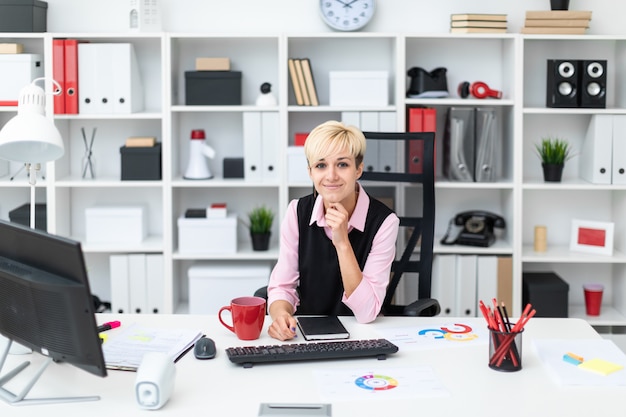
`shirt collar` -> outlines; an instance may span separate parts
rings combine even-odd
[[[369,197],[360,184],[361,183],[357,183],[359,190],[357,201],[354,212],[353,213],[349,220],[348,226],[348,230],[352,230],[354,228],[362,232],[364,230],[365,222],[369,205]],[[318,195],[314,204],[309,225],[313,225],[316,221],[319,227],[326,227],[327,225],[324,215],[324,209],[322,199],[322,197]]]

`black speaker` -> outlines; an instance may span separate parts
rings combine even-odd
[[[579,69],[580,65],[578,60],[547,60],[547,79],[546,102],[546,107],[569,108],[579,107],[579,86],[580,82]]]
[[[607,60],[582,60],[580,67],[581,76],[580,91],[580,107],[587,108],[606,108],[607,70]]]

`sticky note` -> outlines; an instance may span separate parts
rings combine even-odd
[[[614,363],[598,358],[595,358],[590,360],[585,361],[578,365],[579,368],[597,373],[605,376],[617,371],[623,369],[622,365]]]
[[[578,365],[582,363],[583,362],[582,358],[576,355],[570,354],[569,353],[563,355],[563,360],[574,365]]]

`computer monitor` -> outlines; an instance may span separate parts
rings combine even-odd
[[[81,246],[78,242],[0,219],[0,333],[10,340],[0,358],[0,372],[6,360],[11,343],[17,342],[47,357],[40,371],[30,383],[33,384],[46,367],[53,361],[70,364],[103,378],[107,374],[95,317],[94,307]],[[35,399],[25,399],[26,393],[15,395],[3,386],[30,363],[26,362],[4,375],[0,374],[0,398],[10,403],[32,403],[95,400],[99,397]]]

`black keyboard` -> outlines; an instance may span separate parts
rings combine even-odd
[[[312,360],[345,359],[351,358],[374,357],[385,359],[387,354],[392,354],[398,352],[398,347],[385,339],[369,339],[367,340],[355,340],[329,341],[275,345],[240,347],[231,347],[225,350],[229,359],[233,363],[242,364],[246,368],[252,367],[253,363],[279,362]]]

